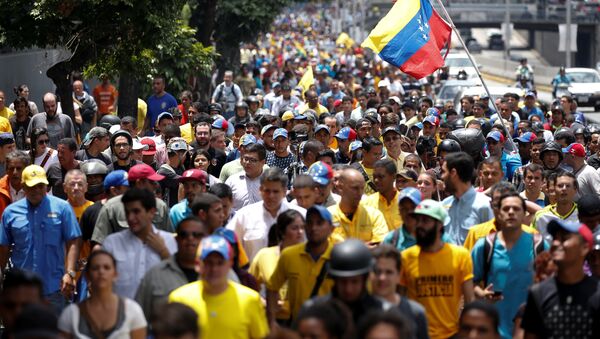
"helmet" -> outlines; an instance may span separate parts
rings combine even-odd
[[[242,101],[243,102],[240,102],[236,103],[235,108],[236,109],[241,108],[245,108],[246,110],[248,109],[248,105],[247,103]]]
[[[328,272],[330,276],[337,277],[353,277],[369,273],[374,261],[371,253],[365,244],[361,241],[357,239],[350,239],[334,246],[331,252]]]
[[[600,125],[598,124],[591,124],[586,127],[586,128],[588,131],[591,137],[591,134],[600,133]]]
[[[81,169],[83,173],[87,176],[94,175],[105,175],[108,173],[108,169],[106,165],[102,161],[94,159],[93,159],[86,161],[81,165]]]
[[[462,150],[460,144],[455,140],[449,139],[445,139],[443,140],[442,140],[437,149],[438,155],[442,152],[450,153],[459,152]]]
[[[572,132],[570,128],[566,127],[563,127],[554,132],[554,140],[566,139],[565,140],[566,144],[568,145],[575,142],[576,140],[574,133]]]
[[[600,250],[600,231],[598,230],[593,233],[593,243],[594,241],[593,248],[591,249],[596,250]]]
[[[481,161],[483,157],[482,153],[485,143],[485,138],[481,130],[472,128],[460,128],[449,133],[447,138],[457,141],[460,145],[462,150],[471,156],[475,162]]]
[[[114,125],[119,125],[121,121],[121,120],[118,116],[110,114],[105,114],[100,120],[98,125],[107,129],[108,130],[110,130],[110,127]]]
[[[551,151],[558,152],[559,154],[560,161],[562,161],[563,157],[562,148],[558,143],[554,141],[550,141],[550,142],[545,143],[540,152],[540,159],[543,159],[545,153]]]
[[[132,137],[128,131],[124,130],[120,130],[116,132],[111,136],[110,143],[111,147],[114,146],[115,139],[120,136],[123,136],[127,138],[130,146],[133,145],[133,141]]]
[[[259,102],[258,98],[254,95],[250,95],[252,96],[248,96],[246,100],[247,103],[259,103]]]
[[[208,110],[209,112],[214,111],[218,111],[220,115],[223,111],[221,104],[217,103],[213,103],[208,106]]]
[[[543,123],[539,121],[534,121],[532,124],[532,129],[536,134],[538,136],[542,136],[544,129]],[[540,135],[537,134],[539,133]]]
[[[481,129],[483,135],[486,135],[491,131],[492,127],[489,121],[490,120],[488,120],[484,118],[479,118],[478,120],[480,121]]]
[[[464,128],[466,125],[466,123],[464,119],[460,118],[456,120],[455,120],[453,124],[453,130],[458,130],[456,129]]]

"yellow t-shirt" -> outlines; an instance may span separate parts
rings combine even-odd
[[[474,226],[470,229],[463,245],[468,251],[472,251],[475,244],[479,239],[485,237],[489,234],[496,231],[495,218],[488,221]],[[531,227],[526,225],[522,225],[522,230],[527,233],[533,233],[531,234],[539,233],[535,229]]]
[[[440,251],[434,253],[422,252],[420,246],[412,246],[402,252],[402,270],[399,284],[406,287],[409,298],[418,302],[425,308],[429,326],[429,336],[433,339],[449,338],[458,332],[459,308],[461,301],[463,283],[473,279],[473,267],[471,257],[468,251],[462,247],[445,243]]]
[[[370,186],[374,184],[369,184],[370,182],[372,183],[373,181],[373,175],[374,169],[372,168],[367,168],[360,162],[361,167],[363,168],[369,179],[370,180],[366,180],[364,190],[364,194],[366,195],[370,195],[376,193],[376,191]]]
[[[383,215],[385,219],[389,231],[392,231],[398,228],[402,225],[402,219],[399,212],[398,199],[399,191],[394,191],[396,192],[394,198],[389,202],[379,193],[375,193],[367,197],[364,201],[365,205],[379,210]]]
[[[6,132],[13,133],[11,125],[8,119],[1,116],[0,117],[0,132]]]
[[[147,112],[147,106],[146,102],[139,98],[138,99],[137,119],[138,121],[138,130],[142,128],[143,127]]]
[[[192,142],[193,140],[193,136],[191,124],[189,122],[180,126],[180,130],[181,136],[188,144]]]
[[[79,263],[81,263],[87,259],[91,253],[91,245],[90,241],[83,241],[81,247],[79,254]],[[78,222],[79,223],[82,215],[87,208],[94,204],[94,202],[87,200],[80,206],[75,207],[71,205]],[[76,281],[80,277],[82,273],[81,271],[76,271]]]
[[[5,106],[1,111],[0,109],[0,116],[6,119],[9,119],[13,114],[14,116],[15,112],[9,108]]]
[[[334,243],[330,241],[328,248],[318,260],[314,261],[310,254],[306,250],[306,243],[302,243],[285,248],[282,252],[273,273],[270,277],[267,283],[267,288],[272,291],[280,291],[284,284],[288,283],[287,296],[292,316],[292,319],[296,317],[303,303],[309,299],[317,278],[324,264],[330,257],[330,253]],[[319,289],[317,295],[321,296],[329,293],[333,286],[333,281],[326,276]]]
[[[258,251],[250,265],[248,272],[255,277],[259,284],[266,284],[276,268],[280,255],[280,245],[264,248]],[[289,303],[287,300],[287,282],[279,289],[280,299],[283,303],[282,306],[277,313],[277,319],[289,319],[290,314]]]
[[[333,224],[335,227],[333,234],[339,236],[344,239],[352,238],[356,238],[366,242],[373,242],[377,243],[382,241],[389,230],[384,217],[380,211],[372,207],[366,205],[361,200],[351,220],[342,212],[338,204],[329,207],[328,209],[332,216]]]
[[[78,221],[79,223],[81,218],[81,217],[85,210],[90,206],[94,204],[94,202],[87,200],[86,200],[83,205],[75,207],[76,206],[72,206],[74,213],[75,214]]]
[[[203,281],[196,281],[175,289],[169,296],[169,303],[177,302],[184,304],[195,310],[198,315],[198,322],[202,339],[211,339],[215,338],[224,339],[263,338],[268,335],[269,329],[264,308],[259,295],[256,291],[236,283],[230,281],[226,291],[218,295],[210,295],[203,292]]]
[[[318,106],[314,109],[312,109],[316,112],[317,116],[319,116],[323,113],[329,113],[328,109],[324,106],[320,104],[318,104]],[[311,108],[307,105],[309,104],[303,104],[298,110],[299,113],[302,114],[307,110]]]

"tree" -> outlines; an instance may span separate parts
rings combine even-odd
[[[113,75],[129,76],[133,78],[132,84],[144,78],[153,71],[157,71],[166,64],[158,59],[170,57],[172,61],[179,56],[170,53],[181,53],[180,46],[191,46],[193,57],[201,59],[193,65],[203,68],[211,62],[212,50],[204,48],[188,38],[195,33],[182,26],[180,19],[180,13],[185,0],[56,0],[22,1],[0,0],[0,17],[6,19],[0,21],[0,37],[4,45],[20,49],[34,47],[48,47],[65,49],[71,53],[71,57],[56,64],[48,69],[47,74],[55,83],[59,96],[64,100],[71,97],[71,71],[85,69],[87,74],[97,74],[100,70]],[[72,105],[62,105],[65,113],[73,117]],[[173,66],[173,75],[181,76],[179,72],[186,67]],[[131,93],[122,99],[137,100],[138,93]],[[135,114],[135,110],[124,110],[121,114]]]
[[[192,13],[190,20],[190,26],[197,28],[196,38],[203,43],[208,44],[212,38],[216,47],[216,51],[220,56],[216,62],[219,72],[219,80],[226,69],[237,70],[240,63],[240,44],[246,42],[255,42],[259,34],[268,30],[276,16],[292,0],[229,0],[225,1],[205,0],[190,0],[190,6]]]

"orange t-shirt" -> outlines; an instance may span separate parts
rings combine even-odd
[[[93,91],[93,96],[97,104],[98,108],[98,112],[102,114],[107,114],[112,113],[110,108],[114,105],[118,95],[116,88],[112,85],[105,87],[100,84],[95,87]],[[114,107],[112,107],[112,111],[116,111]]]

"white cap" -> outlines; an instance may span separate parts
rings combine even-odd
[[[120,125],[116,124],[118,125],[112,125],[109,130],[109,132],[111,135],[120,130],[121,130],[121,129]]]
[[[146,150],[150,147],[149,146],[140,142],[135,138],[133,138],[133,150],[135,151],[142,150]]]
[[[379,88],[384,87],[388,88],[390,84],[388,80],[387,79],[383,79],[378,82],[378,86]]]

